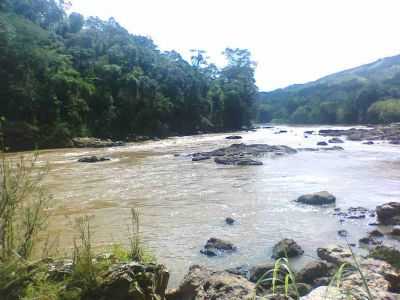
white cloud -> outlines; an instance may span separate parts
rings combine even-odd
[[[111,1],[97,0],[73,0],[73,10],[80,12],[86,16],[93,15],[103,18],[114,17],[132,33],[150,36],[162,50],[176,50],[188,58],[190,49],[197,48],[205,49],[217,64],[222,62],[221,53],[225,47],[241,47],[250,49],[257,64],[257,83],[261,90],[269,90],[293,84],[314,80],[324,75],[369,62],[387,56],[400,54],[400,39],[398,33],[400,26],[400,0],[208,0],[115,0]]]

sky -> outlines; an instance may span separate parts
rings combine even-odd
[[[297,83],[303,83],[314,80],[326,75],[374,61],[380,58],[400,54],[400,0],[176,0],[72,0],[72,11],[77,11],[86,16],[98,16],[104,19],[113,17],[131,33],[151,37],[161,50],[176,50],[187,60],[190,56],[190,49],[201,49],[206,50],[211,61],[222,67],[225,62],[221,52],[227,47],[236,48],[246,48],[251,51],[253,60],[257,62],[256,76],[257,84],[260,90],[271,90]]]

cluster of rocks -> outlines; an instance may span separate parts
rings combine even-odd
[[[365,219],[368,217],[372,218],[375,217],[375,211],[373,210],[362,207],[351,207],[345,210],[344,210],[340,208],[335,208],[334,216],[335,215],[339,217],[342,222],[346,219]]]
[[[187,274],[178,288],[168,291],[165,299],[172,300],[188,300],[213,299],[217,300],[240,299],[247,299],[254,297],[253,299],[298,299],[296,294],[300,294],[302,300],[341,299],[348,299],[351,294],[351,299],[360,300],[366,299],[366,283],[373,299],[390,300],[398,299],[400,290],[400,275],[396,266],[400,263],[400,251],[386,246],[379,246],[367,257],[356,256],[350,249],[342,246],[333,245],[317,249],[318,260],[311,261],[295,274],[296,280],[296,291],[291,286],[287,292],[283,286],[284,279],[288,271],[284,267],[277,272],[278,279],[276,283],[274,295],[272,291],[272,280],[275,264],[271,262],[253,266],[242,266],[221,271],[216,271],[197,265],[191,266]],[[340,279],[340,288],[336,288],[337,283],[332,281],[337,271],[343,264],[346,264]],[[296,255],[302,255],[302,249],[293,241],[279,243],[296,249]]]
[[[196,153],[192,154],[192,161],[201,161],[210,159],[214,158],[215,163],[219,164],[230,165],[262,165],[263,163],[255,158],[268,154],[272,154],[278,156],[297,153],[297,150],[294,149],[287,146],[281,145],[253,144],[247,145],[243,143],[238,144],[232,144],[231,146],[217,149],[212,151]]]
[[[73,145],[74,147],[81,148],[98,148],[113,147],[124,146],[125,144],[124,142],[120,141],[113,141],[109,139],[104,140],[96,138],[88,137],[78,137],[72,139]]]
[[[385,126],[376,126],[368,129],[364,128],[360,128],[342,129],[344,130],[336,129],[328,129],[320,130],[319,134],[323,136],[332,136],[336,137],[341,136],[346,136],[348,140],[355,141],[368,141],[370,142],[379,140],[384,141],[389,141],[393,144],[400,144],[400,124],[396,123],[397,124],[393,124]]]

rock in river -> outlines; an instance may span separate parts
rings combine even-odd
[[[191,154],[192,158],[215,157],[214,161],[218,164],[233,165],[261,165],[264,164],[260,161],[254,158],[270,154],[276,156],[280,156],[284,155],[297,153],[297,150],[284,145],[251,144],[247,145],[243,143],[239,144],[232,144],[231,146],[222,148],[207,152],[203,152]],[[202,158],[197,160],[203,160]]]
[[[203,249],[199,252],[208,256],[216,256],[221,255],[224,253],[230,253],[235,251],[238,249],[230,242],[215,238],[210,238],[207,242]]]
[[[317,143],[317,146],[328,146],[328,143],[324,141],[321,141]]]
[[[377,206],[376,210],[378,221],[383,224],[388,225],[396,225],[400,224],[400,202],[391,202],[378,206]]]
[[[242,139],[242,136],[238,136],[234,135],[232,136],[228,136],[224,139],[234,140],[238,139]]]
[[[260,161],[248,158],[242,157],[217,157],[213,160],[218,164],[229,165],[251,166],[255,166],[262,165],[264,164]]]
[[[314,261],[310,262],[303,268],[299,271],[296,277],[297,277],[298,282],[308,283],[309,284],[313,284],[315,280],[319,278],[328,276],[328,272],[329,272],[327,263],[326,263],[322,261]]]
[[[331,139],[327,142],[332,143],[344,143],[344,141],[339,138],[335,137]]]
[[[299,197],[296,201],[304,204],[315,205],[322,205],[335,203],[336,199],[336,197],[326,191],[316,193],[312,194],[307,194]]]
[[[272,252],[272,258],[290,257],[294,257],[302,255],[304,252],[302,248],[292,239],[283,239],[274,246]]]
[[[226,224],[231,225],[232,225],[236,222],[235,221],[232,217],[227,217],[225,220]]]
[[[79,159],[78,162],[85,163],[94,163],[106,161],[110,161],[112,159],[105,157],[99,157],[95,156],[92,156],[88,157],[84,157]]]

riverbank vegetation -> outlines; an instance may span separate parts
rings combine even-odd
[[[77,13],[66,14],[67,3],[61,0],[7,0],[0,3],[0,96],[1,100],[0,113],[6,120],[4,128],[7,145],[12,149],[24,149],[69,146],[72,137],[83,136],[122,139],[135,134],[158,136],[230,129],[237,129],[250,124],[252,105],[257,93],[254,76],[255,63],[251,59],[250,52],[245,49],[224,49],[227,65],[221,69],[208,62],[206,53],[201,50],[193,50],[190,62],[184,60],[180,54],[174,51],[161,51],[150,38],[131,34],[114,19],[102,20],[96,17],[85,17]]]
[[[30,158],[22,157],[17,160],[9,158],[1,152],[0,172],[0,298],[6,300],[22,299],[26,300],[87,299],[107,299],[107,284],[115,284],[107,275],[110,273],[110,267],[117,264],[126,264],[133,261],[139,266],[143,264],[154,265],[155,257],[144,247],[139,234],[139,215],[137,210],[132,208],[127,247],[117,244],[110,246],[105,255],[98,255],[93,248],[92,243],[93,230],[90,224],[90,217],[84,216],[76,219],[76,236],[71,245],[71,258],[59,257],[55,247],[56,237],[46,234],[51,208],[51,198],[42,185],[42,181],[48,169],[38,164],[37,154]],[[140,279],[147,288],[152,287],[151,282],[154,278],[139,274]],[[131,293],[143,293],[139,284]]]

